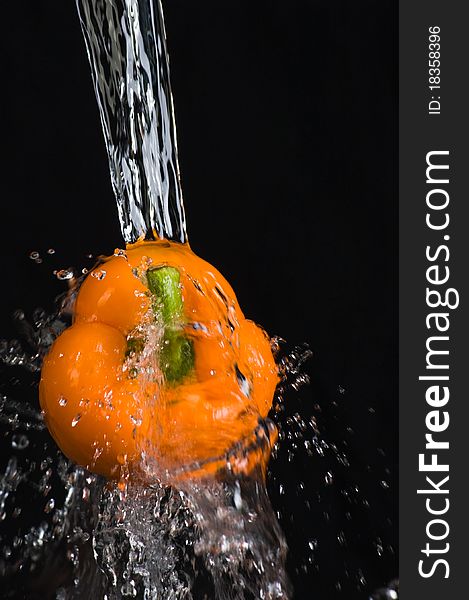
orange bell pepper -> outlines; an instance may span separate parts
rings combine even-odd
[[[187,245],[160,241],[137,243],[105,260],[86,277],[78,293],[73,324],[57,338],[44,361],[40,385],[40,401],[49,430],[61,449],[69,458],[91,470],[110,478],[119,477],[126,468],[149,477],[152,473],[189,471],[198,476],[211,475],[226,463],[226,454],[240,443],[252,444],[258,424],[269,412],[278,378],[278,373],[267,335],[251,321],[245,319],[230,285],[217,270],[194,254]],[[259,463],[264,468],[268,451],[258,449],[233,466],[247,472]],[[270,430],[271,441],[276,435]]]

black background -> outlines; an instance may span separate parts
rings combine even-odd
[[[171,0],[164,2],[189,238],[194,251],[218,267],[234,287],[245,314],[288,341],[288,348],[306,341],[315,354],[306,366],[312,384],[291,397],[289,411],[316,417],[322,437],[347,453],[350,467],[341,466],[332,456],[307,458],[301,454],[289,464],[284,451],[272,466],[271,494],[290,546],[289,570],[298,599],[367,598],[370,592],[396,576],[397,436],[397,169],[396,163],[397,63],[397,7],[393,1],[239,0],[234,2]],[[3,6],[1,122],[4,154],[2,168],[2,288],[1,337],[13,336],[12,312],[17,308],[52,307],[54,297],[64,288],[52,275],[53,268],[86,265],[85,254],[109,253],[122,242],[86,54],[73,1],[30,1]],[[33,249],[46,258],[40,266],[27,257]],[[334,474],[333,485],[324,483],[328,470]],[[307,546],[310,540],[318,540],[313,554]],[[49,247],[57,251],[51,260],[45,257]],[[280,496],[278,482],[283,482],[286,493]],[[305,490],[298,492],[298,481],[305,483]]]

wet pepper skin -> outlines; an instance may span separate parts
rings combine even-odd
[[[57,338],[44,361],[40,386],[40,401],[49,430],[63,452],[75,462],[109,478],[119,478],[125,470],[145,476],[151,471],[175,471],[187,465],[198,465],[191,470],[198,476],[212,475],[226,462],[223,456],[241,440],[249,438],[270,409],[278,377],[269,339],[262,329],[244,317],[231,286],[217,270],[194,254],[187,245],[161,241],[137,243],[104,261],[84,281],[77,296],[74,323]],[[166,272],[177,276],[177,283],[171,282],[173,295],[162,299],[149,284],[154,273],[162,282]],[[269,454],[254,451],[243,465],[234,465],[246,472],[257,464],[264,468]]]

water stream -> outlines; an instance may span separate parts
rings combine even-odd
[[[187,238],[178,161],[175,120],[169,73],[169,65],[162,7],[159,0],[76,0],[91,68],[94,87],[108,154],[112,183],[116,198],[123,237],[127,244],[140,238],[153,239],[160,237],[184,243]]]

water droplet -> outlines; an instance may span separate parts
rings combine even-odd
[[[127,259],[127,254],[125,250],[123,249],[116,248],[114,251],[114,256],[119,257],[123,257],[123,258]]]
[[[36,251],[32,251],[29,256],[30,259],[36,261],[40,256],[39,252]]]
[[[59,404],[61,407],[65,407],[66,406],[68,401],[67,400],[66,398],[62,396],[59,400]]]
[[[384,549],[382,543],[380,539],[379,539],[375,542],[375,546],[378,556],[382,556]]]
[[[12,438],[11,442],[12,448],[19,450],[22,450],[28,447],[29,443],[29,441],[26,435],[22,434],[23,435],[13,435]]]
[[[102,454],[104,450],[102,447],[96,447],[94,451],[92,460],[92,464],[95,464],[98,459]]]
[[[147,270],[153,263],[153,259],[152,258],[147,256],[143,256],[141,260],[141,264],[143,268]]]
[[[358,581],[361,586],[365,586],[367,582],[366,583],[366,579],[361,569],[358,569]]]
[[[54,498],[51,498],[46,504],[44,510],[45,513],[49,513],[53,510],[55,506],[55,502]]]
[[[99,281],[103,280],[106,276],[106,271],[103,269],[99,269],[94,271],[91,273],[91,276],[99,280]]]
[[[63,269],[58,271],[57,270],[56,275],[57,279],[62,280],[69,280],[73,279],[74,275],[72,269]]]
[[[117,458],[118,463],[122,465],[126,464],[127,460],[127,455],[125,454],[119,454],[118,453]]]
[[[81,418],[81,412],[74,417],[74,418],[71,423],[71,426],[74,427],[77,425]]]
[[[51,248],[50,247],[47,251],[48,254],[51,255],[55,254],[55,249]]]
[[[235,506],[237,510],[241,510],[243,506],[243,504],[240,485],[238,481],[236,481],[235,484],[235,490],[233,499],[234,503]]]

